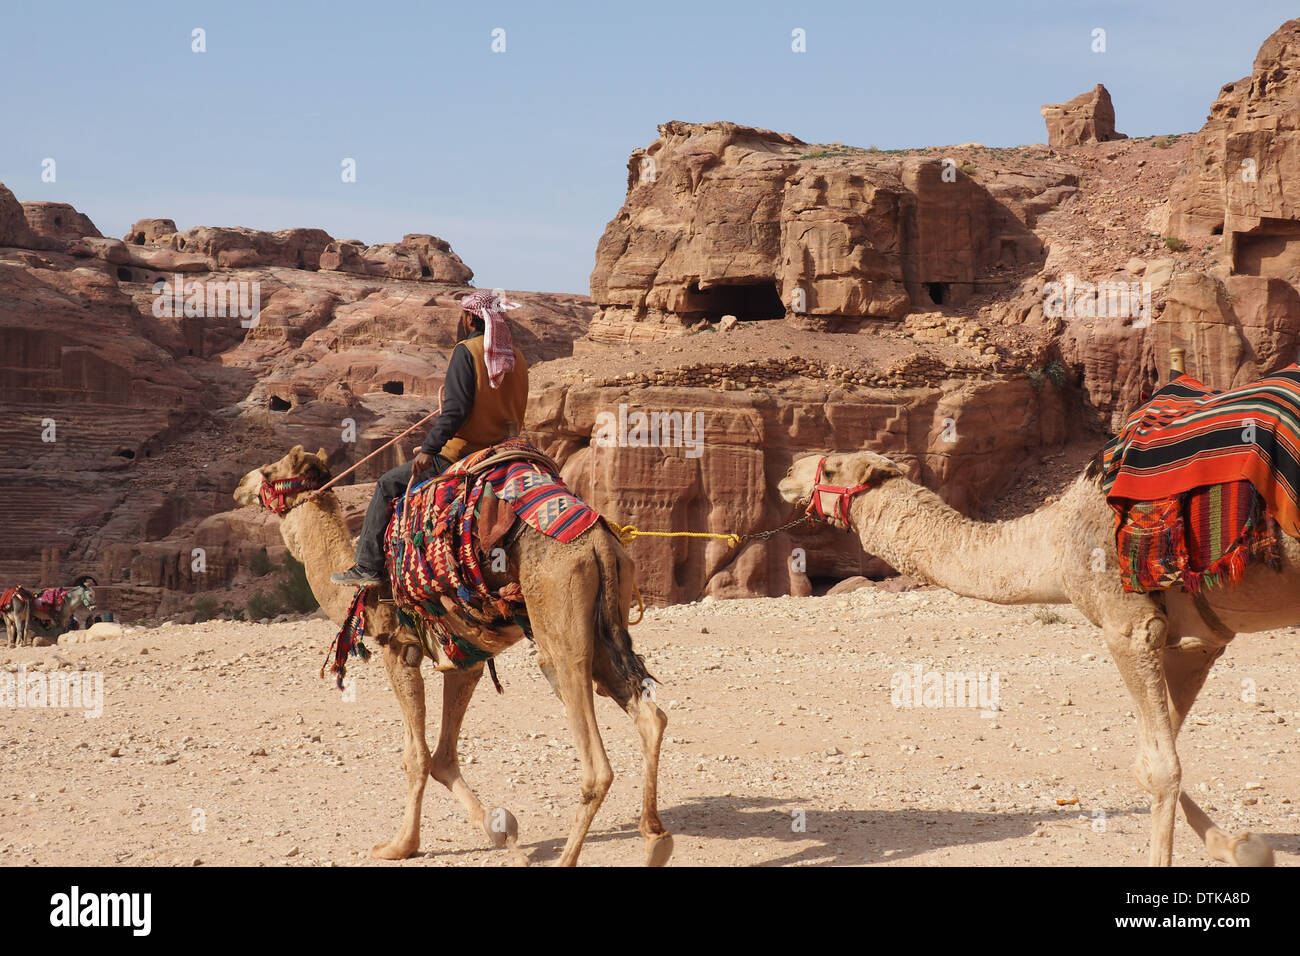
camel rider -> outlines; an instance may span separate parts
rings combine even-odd
[[[389,522],[393,500],[405,492],[413,473],[429,477],[444,472],[454,461],[518,434],[523,423],[528,391],[527,365],[521,353],[515,349],[502,310],[517,307],[488,290],[479,290],[462,299],[458,341],[449,360],[441,415],[435,421],[417,455],[411,461],[388,471],[377,482],[358,541],[354,567],[331,576],[333,583],[354,586],[378,585],[386,579],[383,537]]]

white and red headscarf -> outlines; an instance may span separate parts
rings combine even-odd
[[[514,369],[514,350],[511,336],[503,311],[518,308],[520,304],[506,300],[500,292],[495,290],[479,290],[461,299],[460,305],[463,310],[481,318],[484,323],[484,357],[491,387],[497,388],[504,374]]]

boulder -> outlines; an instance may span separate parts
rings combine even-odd
[[[1125,139],[1126,135],[1115,131],[1115,114],[1110,95],[1103,84],[1098,84],[1090,91],[1079,95],[1065,103],[1044,105],[1040,111],[1046,122],[1049,147],[1063,147]]]

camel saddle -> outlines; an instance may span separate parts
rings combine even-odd
[[[495,633],[518,627],[531,639],[531,630],[520,584],[512,573],[507,583],[494,587],[486,580],[485,567],[498,576],[508,571],[504,550],[525,525],[562,543],[576,540],[599,521],[601,516],[570,491],[559,476],[558,467],[548,456],[521,439],[510,439],[460,459],[445,472],[415,485],[397,502],[385,535],[386,568],[391,598],[403,623],[419,635],[429,657],[464,669],[492,659],[492,652],[453,632],[451,618],[459,618],[478,630]],[[347,655],[367,656],[363,645],[365,602],[371,588],[359,589],[335,644],[333,672],[342,677]]]

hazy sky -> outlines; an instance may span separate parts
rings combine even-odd
[[[1208,0],[837,2],[481,2],[148,2],[111,3],[5,0],[0,12],[0,179],[22,199],[68,201],[90,216],[105,235],[121,236],[138,217],[172,217],[179,226],[238,225],[264,229],[310,226],[369,243],[398,240],[404,232],[431,232],[446,239],[474,270],[478,286],[586,293],[598,238],[623,201],[629,152],[654,140],[660,122],[729,120],[793,133],[806,141],[892,148],[977,141],[990,146],[1039,142],[1046,138],[1039,105],[1063,101],[1103,81],[1114,96],[1118,129],[1134,136],[1199,129],[1221,84],[1247,75],[1260,43],[1297,9],[1294,0],[1225,4]],[[343,159],[356,160],[357,182],[341,182]],[[57,182],[41,182],[41,162],[55,159]],[[206,30],[206,53],[191,52],[194,28]],[[1094,28],[1106,30],[1106,52],[1092,53]],[[791,51],[794,29],[806,31],[806,53]],[[491,51],[495,28],[505,30],[505,52]]]

